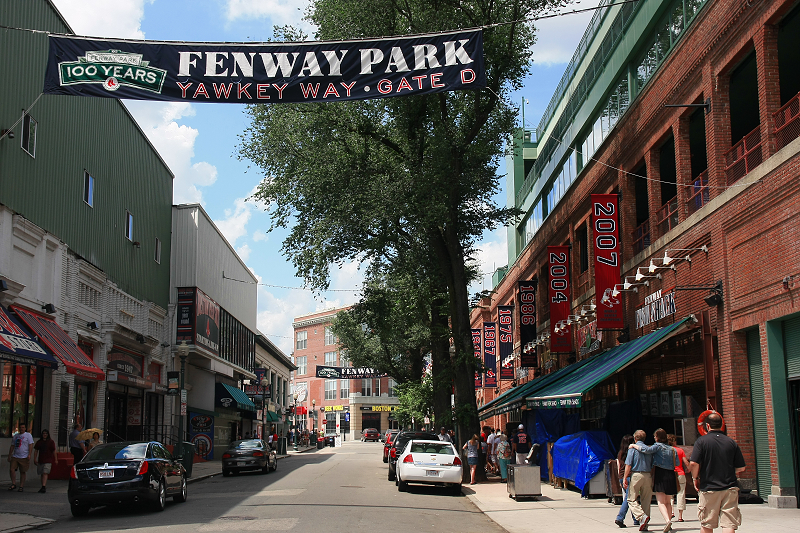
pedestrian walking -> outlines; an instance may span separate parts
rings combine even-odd
[[[689,471],[689,464],[684,451],[682,448],[677,447],[677,440],[675,434],[668,434],[668,444],[674,448],[678,457],[678,466],[674,467],[677,475],[678,489],[675,508],[678,513],[678,522],[684,522],[683,515],[686,508],[686,475]]]
[[[82,459],[86,452],[85,442],[77,439],[83,428],[81,423],[76,423],[73,427],[73,431],[70,433],[68,443],[74,459],[74,464],[76,464]]]
[[[499,442],[497,446],[497,457],[501,481],[502,482],[507,482],[507,469],[512,457],[512,448],[511,443],[509,443],[506,435],[501,433],[498,438]]]
[[[642,443],[632,444],[639,452],[653,457],[653,488],[660,512],[665,521],[663,532],[668,533],[673,530],[671,519],[673,515],[672,504],[672,496],[676,495],[678,491],[675,470],[678,463],[677,454],[672,446],[668,444],[666,431],[659,427],[654,433],[655,443],[651,446],[646,446]]]
[[[11,447],[9,448],[8,457],[10,477],[11,484],[8,489],[10,491],[17,489],[16,480],[16,471],[19,470],[20,476],[20,484],[18,488],[18,492],[23,492],[26,479],[26,474],[30,465],[30,459],[33,453],[33,448],[34,442],[31,434],[27,432],[26,424],[22,422],[18,424],[18,432],[12,438]]]
[[[48,478],[53,464],[58,464],[58,460],[55,441],[50,437],[49,430],[42,430],[40,440],[34,446],[34,464],[37,465],[37,473],[40,477],[41,483],[41,487],[38,493],[45,493]]]
[[[86,452],[103,443],[101,442],[99,432],[94,432],[92,436],[92,438],[86,445]]]
[[[479,450],[481,445],[480,440],[477,434],[474,434],[472,438],[463,445],[462,450],[467,449],[467,460],[470,471],[470,485],[475,485],[475,474],[477,466],[479,462]]]
[[[452,440],[450,436],[445,427],[441,427],[440,432],[437,436],[439,440],[439,441],[448,442],[452,442]]]
[[[497,472],[496,456],[495,452],[496,446],[495,442],[496,440],[496,436],[494,430],[490,428],[488,433],[486,442],[487,464],[487,472],[490,472],[496,474]]]
[[[523,465],[526,463],[526,458],[530,449],[530,436],[525,432],[523,424],[519,424],[517,432],[512,439],[512,449],[516,456],[516,464]]]
[[[623,487],[627,492],[628,505],[635,519],[640,522],[639,531],[647,531],[650,517],[652,490],[653,483],[651,474],[652,466],[652,455],[643,454],[636,448],[630,448],[627,453],[625,463],[625,469],[623,477]],[[647,432],[638,429],[634,434],[635,444],[644,446],[644,440]],[[641,498],[641,503],[637,502],[637,497]]]
[[[625,462],[629,449],[630,445],[634,443],[634,437],[629,434],[622,437],[617,458],[617,466],[619,482],[621,487],[626,487],[625,482],[630,483],[630,478],[625,476]],[[623,488],[624,492],[622,504],[614,523],[621,528],[626,528],[624,521],[629,509],[628,500],[628,488]],[[638,527],[639,523],[635,516],[632,521]]]
[[[719,525],[724,533],[733,533],[741,524],[741,514],[738,507],[738,484],[737,475],[745,470],[745,462],[741,451],[736,442],[721,431],[723,421],[719,413],[713,412],[704,420],[707,433],[696,441],[691,455],[690,468],[694,485],[699,494],[698,515],[702,533],[712,533]]]

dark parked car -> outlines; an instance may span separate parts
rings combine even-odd
[[[270,447],[266,441],[255,439],[246,439],[232,442],[222,455],[222,470],[223,476],[228,476],[234,473],[246,471],[260,470],[263,473],[268,473],[277,469],[277,458],[276,451]]]
[[[398,430],[387,430],[386,437],[384,442],[383,457],[383,462],[386,463],[388,462],[389,451],[391,447],[393,440],[400,431]]]
[[[367,441],[371,441],[378,442],[380,439],[380,433],[377,429],[373,428],[367,428],[362,431],[362,441],[366,442]]]
[[[395,481],[396,477],[396,465],[398,456],[402,453],[404,446],[411,440],[438,440],[438,436],[434,433],[429,432],[411,431],[401,431],[394,439],[388,455],[389,470],[388,477],[388,481]]]
[[[148,503],[155,511],[163,511],[167,497],[172,496],[176,502],[185,502],[187,497],[187,486],[185,469],[160,442],[123,442],[99,445],[89,451],[83,459],[72,468],[68,488],[68,498],[73,516],[85,516],[92,507],[115,504]]]

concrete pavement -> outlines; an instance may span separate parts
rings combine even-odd
[[[217,475],[221,475],[221,461],[207,461],[193,464],[192,476],[187,481],[189,484],[204,480]],[[306,447],[299,447],[298,451],[294,451],[292,447],[289,447],[287,454],[282,455],[278,455],[278,460],[284,459],[296,454],[310,452],[316,450],[316,446],[308,446]]]

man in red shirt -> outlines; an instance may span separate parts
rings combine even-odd
[[[55,441],[50,437],[49,430],[42,430],[40,440],[34,446],[34,464],[37,465],[37,472],[40,476],[42,486],[38,492],[45,493],[47,481],[53,464],[58,464]]]

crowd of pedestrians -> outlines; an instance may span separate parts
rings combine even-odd
[[[38,492],[42,493],[46,492],[47,481],[53,464],[58,464],[55,441],[51,438],[48,430],[42,430],[39,441],[34,444],[33,436],[27,430],[26,423],[19,423],[17,433],[13,436],[8,454],[10,481],[9,491],[17,490],[23,492],[31,462],[37,467],[37,473],[41,481],[41,487]],[[19,471],[19,486],[16,476]]]

